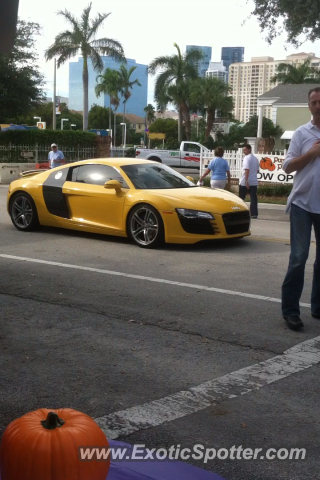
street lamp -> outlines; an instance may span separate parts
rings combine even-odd
[[[64,124],[65,121],[69,121],[69,119],[61,119],[61,130],[63,130]]]
[[[126,148],[126,123],[121,123],[119,124],[125,127],[124,133],[125,131],[124,136],[124,144],[123,148]]]
[[[41,117],[38,117],[34,116],[34,119],[38,119],[41,124]]]
[[[71,124],[70,128],[71,126],[71,131],[72,129],[72,127],[76,127],[76,124]]]

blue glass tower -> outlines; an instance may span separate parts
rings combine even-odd
[[[229,67],[232,63],[236,63],[243,62],[244,60],[244,47],[222,47],[221,52],[221,59],[222,61],[224,66],[225,66],[228,74],[229,71]]]
[[[212,54],[212,47],[204,46],[187,45],[186,47],[186,51],[187,53],[192,50],[197,50],[203,53],[203,57],[201,61],[197,62],[198,72],[200,77],[205,77],[211,60]]]
[[[126,105],[126,112],[134,114],[141,117],[145,116],[144,108],[147,106],[148,83],[147,65],[137,64],[135,60],[128,58],[126,66],[129,70],[133,66],[137,67],[130,78],[133,80],[138,79],[142,87],[135,85],[131,91],[132,94]],[[77,61],[69,63],[69,110],[83,111],[83,86],[82,81],[83,59],[81,56]],[[109,95],[103,95],[97,98],[95,94],[96,79],[99,73],[93,69],[91,61],[88,61],[89,83],[89,110],[95,104],[104,107],[109,107]],[[104,70],[108,68],[118,70],[120,64],[109,57],[102,57],[104,65]],[[122,98],[117,112],[122,113],[123,99]]]

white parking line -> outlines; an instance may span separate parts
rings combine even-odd
[[[104,431],[107,437],[113,439],[126,436],[140,430],[158,426],[166,422],[172,421],[200,411],[219,401],[235,398],[260,389],[268,385],[309,368],[320,363],[320,336],[313,339],[303,342],[284,352],[284,354],[220,377],[184,391],[138,406],[94,419]]]
[[[48,265],[63,268],[73,269],[98,273],[100,274],[118,276],[139,280],[164,284],[195,289],[242,297],[272,302],[277,303],[281,303],[281,299],[241,292],[194,284],[179,282],[158,278],[113,271],[82,266],[42,260],[31,258],[2,254],[0,254],[0,258],[4,258],[14,260],[27,262]],[[301,307],[311,308],[310,303],[300,303]]]

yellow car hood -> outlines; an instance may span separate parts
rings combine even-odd
[[[237,196],[224,190],[207,188],[205,187],[193,187],[191,188],[185,188],[153,190],[144,190],[144,193],[150,195],[150,199],[159,200],[161,199],[169,203],[174,208],[184,208],[205,211],[220,214],[227,212],[248,210],[247,205]]]

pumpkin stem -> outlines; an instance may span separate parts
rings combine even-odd
[[[63,419],[59,418],[57,414],[53,412],[49,412],[47,416],[46,420],[41,421],[42,426],[47,429],[54,429],[58,427],[61,427],[65,422]]]

